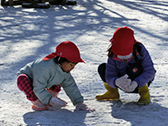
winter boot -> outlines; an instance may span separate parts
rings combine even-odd
[[[142,105],[146,105],[150,103],[150,95],[149,90],[147,85],[146,83],[143,87],[139,88],[138,92],[140,96],[140,99],[138,100],[138,104]]]
[[[49,107],[43,104],[38,100],[34,101],[31,101],[33,105],[32,104],[32,109],[35,110],[39,111],[40,110],[48,110],[49,108]]]
[[[110,101],[115,100],[119,100],[119,96],[120,98],[119,94],[118,89],[113,88],[109,86],[106,82],[103,82],[106,89],[107,89],[106,93],[105,93],[102,95],[96,95],[96,99],[99,100],[105,100]]]

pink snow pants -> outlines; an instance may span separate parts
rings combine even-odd
[[[17,78],[17,85],[19,89],[25,93],[28,100],[32,101],[36,101],[38,99],[34,93],[33,90],[33,85],[31,81],[27,75],[25,74],[20,74]],[[54,85],[50,88],[46,90],[51,90],[58,93],[59,92],[61,91],[61,84],[59,85]]]

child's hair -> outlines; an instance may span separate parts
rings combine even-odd
[[[60,64],[60,65],[65,62],[69,63],[70,61],[65,58],[56,56],[54,59],[54,61],[56,64]]]
[[[65,62],[70,63],[70,62],[76,64],[78,64],[73,62],[72,62],[68,60],[65,58],[56,56],[54,59],[54,61],[56,64],[60,64],[60,65]]]
[[[137,51],[142,57],[141,50],[141,49],[138,44],[140,44],[140,43],[135,41],[135,44],[133,46],[133,50],[132,54],[134,57],[137,63],[138,61],[139,63],[137,55],[136,54]],[[110,57],[111,54],[113,54],[111,47],[112,49],[112,42],[108,47],[107,52],[108,52],[107,56]]]
[[[112,41],[108,47],[107,51],[108,53],[107,55],[109,58],[112,53]]]

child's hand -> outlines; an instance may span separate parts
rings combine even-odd
[[[52,97],[49,103],[51,106],[56,107],[65,107],[67,103],[67,102],[64,101],[58,98],[54,97]]]
[[[77,105],[76,103],[76,109],[73,111],[81,111],[79,110],[86,111],[91,111],[92,112],[96,110],[92,108],[88,108],[86,104],[82,103],[78,103]]]
[[[57,97],[58,95],[58,93],[50,89],[47,89],[47,90],[53,97]]]
[[[115,82],[116,86],[118,86],[121,90],[125,91],[125,90],[131,83],[131,79],[128,79],[128,75],[127,74],[119,78],[117,78]]]
[[[132,81],[130,85],[128,85],[128,86],[125,90],[125,92],[133,92],[136,88],[138,85],[136,81]]]

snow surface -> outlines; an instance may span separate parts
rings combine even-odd
[[[167,77],[168,73],[168,58],[167,54],[168,50],[168,4],[167,0],[77,0],[78,4],[74,6],[52,6],[48,9],[44,9],[22,8],[21,6],[5,7],[0,6],[0,90],[0,126],[23,126],[25,125],[32,126],[36,125],[41,126],[103,126],[164,126],[168,125],[167,115],[168,117],[168,81]],[[31,108],[31,104],[26,98],[24,93],[20,92],[16,85],[16,72],[27,63],[43,57],[55,50],[56,45],[65,40],[72,40],[80,49],[82,58],[85,60],[86,64],[80,63],[75,68],[72,73],[83,96],[87,105],[96,109],[96,112],[74,112],[74,107],[69,99],[63,90],[60,92],[59,97],[67,101],[69,105],[62,109],[51,110],[47,111],[33,111]],[[100,102],[95,99],[96,94],[102,94],[106,91],[100,78],[97,72],[97,68],[99,64],[106,62],[107,58],[106,54],[107,54],[106,50],[109,44],[109,41],[117,27],[127,26],[131,28],[135,31],[135,38],[143,43],[150,53],[157,71],[155,79],[150,87],[151,99],[151,103],[146,106],[140,106],[136,104],[139,98],[139,94],[130,94],[120,91],[121,97],[121,101],[112,101]]]

